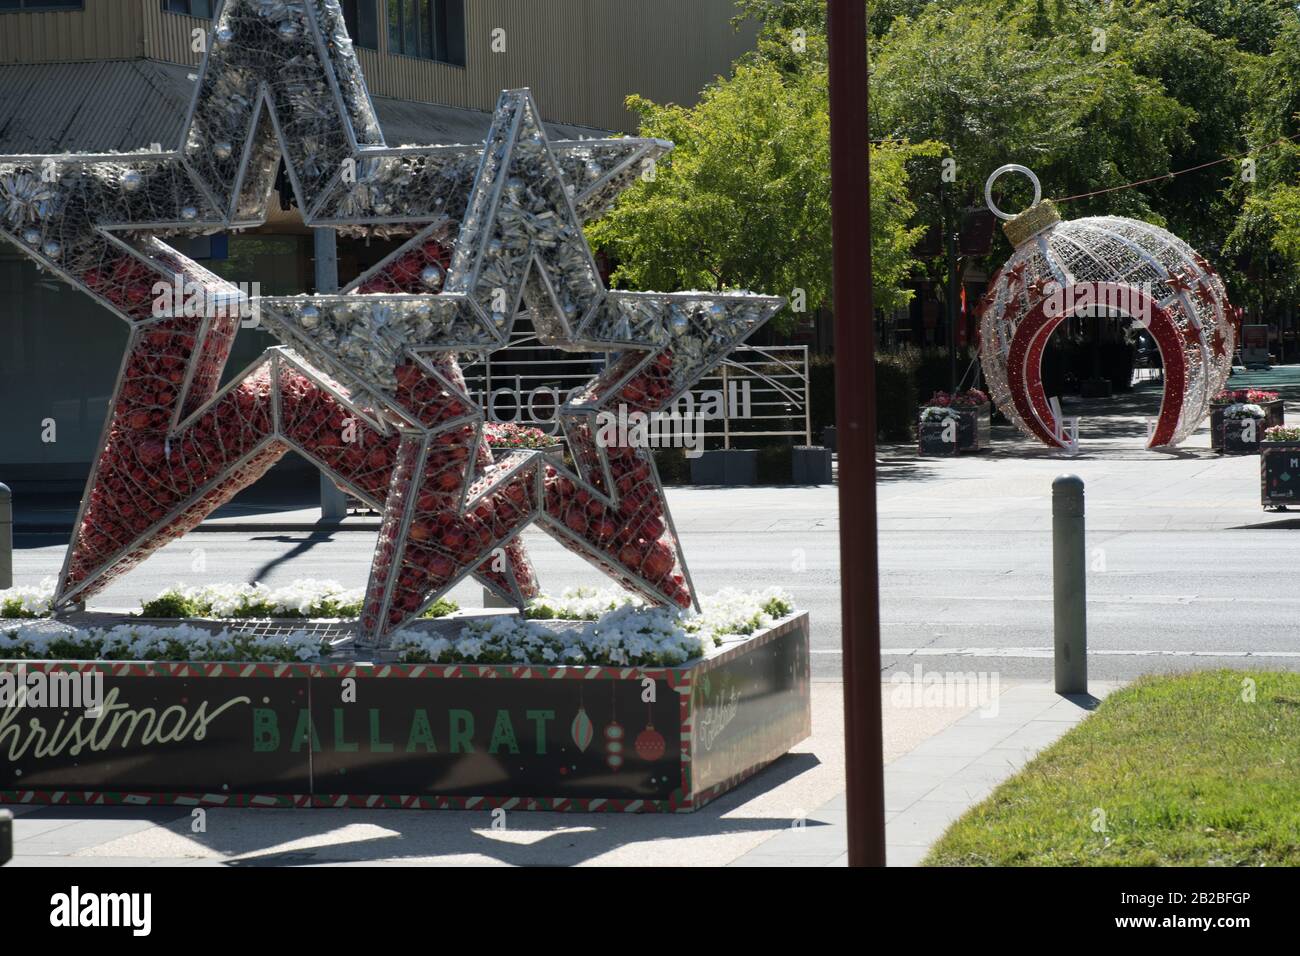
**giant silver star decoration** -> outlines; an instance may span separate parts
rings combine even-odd
[[[536,589],[518,534],[532,521],[653,602],[687,605],[694,596],[649,450],[600,442],[595,418],[621,404],[644,413],[666,409],[781,305],[781,300],[742,293],[626,293],[605,291],[582,233],[581,220],[602,211],[670,146],[654,139],[612,139],[549,144],[528,91],[503,93],[484,147],[385,147],[336,0],[229,0],[218,16],[179,151],[66,157],[0,157],[6,238],[104,303],[133,327],[116,395],[55,600],[60,607],[93,593],[224,503],[293,447],[327,470],[340,485],[385,510],[362,620],[362,643],[380,643],[470,573],[518,605]],[[289,347],[272,349],[233,383],[217,390],[239,316],[157,313],[153,282],[192,283],[212,302],[239,301],[239,290],[169,248],[152,234],[205,232],[258,224],[264,217],[281,153],[307,223],[373,230],[420,228],[413,238],[341,295],[270,298],[257,301],[265,325]],[[537,453],[516,452],[496,462],[482,437],[483,416],[465,390],[457,358],[503,347],[521,303],[549,345],[627,352],[560,413],[576,468],[545,464]]]

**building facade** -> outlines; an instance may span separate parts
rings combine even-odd
[[[340,0],[388,144],[480,141],[501,89],[530,86],[552,136],[563,139],[636,132],[636,118],[623,105],[632,92],[660,102],[694,103],[702,89],[754,43],[753,25],[734,26],[734,0]],[[0,0],[0,155],[175,148],[218,0]],[[125,324],[9,247],[0,248],[0,480],[18,486],[75,488],[83,481],[97,447],[126,337]],[[176,243],[189,255],[232,282],[256,283],[266,296],[314,289],[313,238],[284,189],[278,210],[258,229]],[[344,283],[385,256],[395,243],[338,241],[339,280]],[[275,341],[255,328],[241,331],[226,372],[231,376]]]

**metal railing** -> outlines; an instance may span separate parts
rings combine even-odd
[[[742,346],[734,350],[713,374],[702,380],[692,392],[698,410],[705,405],[703,397],[708,392],[721,393],[726,413],[721,418],[706,418],[704,424],[706,447],[732,448],[738,439],[770,437],[788,437],[802,440],[802,445],[811,445],[811,411],[809,397],[808,345],[792,346]]]
[[[605,367],[605,356],[600,353],[567,353],[557,349],[542,347],[532,335],[487,356],[484,362],[468,366],[463,371],[471,397],[487,411],[489,421],[505,421],[539,428],[550,434],[559,435],[559,427],[555,413],[571,391],[585,385]]]
[[[702,380],[677,406],[706,412],[721,405],[722,415],[706,417],[702,424],[706,447],[730,449],[740,438],[791,437],[811,445],[808,346],[743,346],[735,349],[713,374]],[[605,367],[607,356],[602,353],[569,353],[542,345],[530,328],[521,322],[509,345],[487,356],[485,360],[463,369],[470,395],[487,409],[490,419],[537,427],[555,436],[560,433],[554,412],[572,390],[584,386]]]

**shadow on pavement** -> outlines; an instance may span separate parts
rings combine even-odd
[[[281,534],[254,536],[249,540],[256,541],[271,541],[295,545],[295,546],[250,573],[247,583],[256,583],[265,579],[266,575],[275,568],[301,557],[317,545],[330,542],[334,535],[343,529],[332,527],[327,530],[310,532],[303,536],[299,534]]]
[[[206,833],[191,833],[192,809],[164,807],[45,807],[20,815],[16,854],[22,856],[21,823],[58,819],[87,822],[137,820],[167,828],[172,834],[229,858],[221,862],[232,867],[322,865],[472,856],[515,866],[574,865],[585,863],[632,843],[683,840],[735,834],[784,832],[798,820],[810,830],[829,825],[803,816],[817,807],[790,807],[788,816],[726,817],[730,813],[819,765],[819,759],[812,753],[792,753],[782,757],[726,795],[695,812],[679,814],[645,814],[506,811],[504,830],[493,830],[491,812],[455,810],[261,809],[207,808]],[[357,839],[348,839],[347,828],[364,827]],[[700,849],[717,861],[716,846]],[[292,846],[303,841],[320,842],[320,846]],[[682,857],[694,857],[690,848],[682,846]],[[103,840],[88,845],[104,846]]]

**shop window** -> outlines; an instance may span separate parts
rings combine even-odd
[[[387,0],[387,21],[390,52],[464,66],[465,62],[465,21],[463,0]]]

